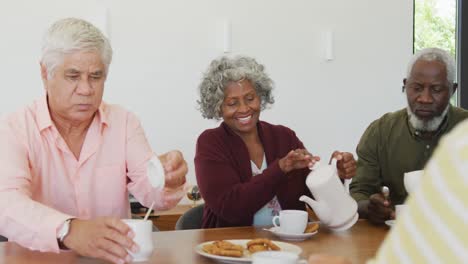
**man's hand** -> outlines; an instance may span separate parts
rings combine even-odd
[[[80,255],[89,257],[98,258],[109,261],[113,263],[123,263],[131,261],[131,256],[127,253],[127,249],[135,253],[139,251],[139,248],[132,239],[135,236],[132,230],[124,222],[117,218],[106,217],[102,217],[92,220],[88,220],[72,219],[70,223],[70,230],[63,242],[66,247],[74,251]]]
[[[372,195],[371,195],[369,199],[368,210],[368,220],[373,223],[376,224],[383,224],[385,221],[394,217],[394,212],[392,208],[391,209],[391,205],[390,201],[386,200],[382,194],[380,193],[376,193]]]
[[[186,161],[185,161],[181,152],[176,150],[173,150],[162,155],[158,157],[160,159],[165,171],[165,187],[170,189],[174,189],[179,187],[186,183],[186,175],[188,170]]]
[[[311,155],[306,149],[297,149],[295,150],[291,150],[286,156],[279,160],[279,166],[281,170],[285,173],[287,173],[293,170],[297,169],[301,169],[309,167],[310,168],[318,161],[320,160],[320,157]]]
[[[351,264],[351,262],[345,258],[344,257],[328,255],[324,254],[314,254],[316,255],[312,255],[309,257],[308,264]]]
[[[334,158],[337,160],[337,166],[338,174],[341,179],[350,179],[355,176],[357,167],[356,166],[356,162],[352,153],[346,152],[334,151],[332,155],[330,160]]]

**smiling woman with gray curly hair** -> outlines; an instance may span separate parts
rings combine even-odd
[[[319,158],[314,156],[308,152],[292,130],[284,126],[271,124],[260,120],[260,112],[274,102],[272,94],[273,82],[265,72],[264,67],[253,58],[240,56],[235,58],[223,57],[212,61],[199,86],[200,94],[199,104],[203,117],[210,119],[223,120],[219,127],[205,130],[198,138],[195,159],[195,167],[197,180],[201,194],[205,201],[202,224],[203,228],[234,226],[258,226],[271,225],[273,217],[281,210],[290,209],[305,210],[305,205],[298,200],[301,195],[311,195],[304,182],[310,169]],[[356,167],[354,157],[349,153],[336,152],[332,154],[339,159],[337,165],[340,177],[349,178],[353,176]]]
[[[265,73],[263,65],[258,63],[255,59],[249,57],[241,56],[231,58],[224,56],[220,58],[212,61],[199,86],[200,98],[198,102],[200,109],[204,118],[217,120],[221,119],[221,106],[225,96],[224,91],[228,84],[233,82],[237,82],[241,80],[249,80],[253,85],[257,94],[260,98],[262,111],[270,104],[274,104],[274,99],[272,94],[273,82],[269,76]]]

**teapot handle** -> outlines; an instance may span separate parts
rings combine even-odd
[[[336,158],[331,158],[330,160],[330,164],[336,171],[337,169],[337,162]],[[339,178],[339,176],[337,175],[339,180],[341,181],[346,193],[350,193],[349,192],[347,185],[346,186],[345,181],[347,180]]]

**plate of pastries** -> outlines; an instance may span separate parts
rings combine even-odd
[[[254,239],[245,239],[223,240],[210,241],[201,243],[194,248],[196,252],[201,255],[215,260],[222,263],[251,263],[251,255],[257,252],[264,251],[285,251],[294,253],[298,255],[302,252],[301,248],[295,245],[288,243],[278,241],[274,241],[266,238],[258,238]]]

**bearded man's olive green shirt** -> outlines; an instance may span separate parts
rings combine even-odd
[[[350,185],[350,192],[353,198],[357,201],[368,200],[370,195],[380,192],[381,186],[387,186],[390,190],[390,199],[393,205],[404,203],[407,195],[403,182],[403,177],[404,173],[416,170],[422,170],[431,156],[441,137],[452,129],[461,121],[468,117],[468,111],[456,107],[450,106],[447,116],[433,136],[429,139],[423,138],[421,132],[414,129],[409,120],[406,108],[392,113],[388,113],[370,124],[364,133],[357,147],[357,152],[358,158],[356,175],[353,179]]]

